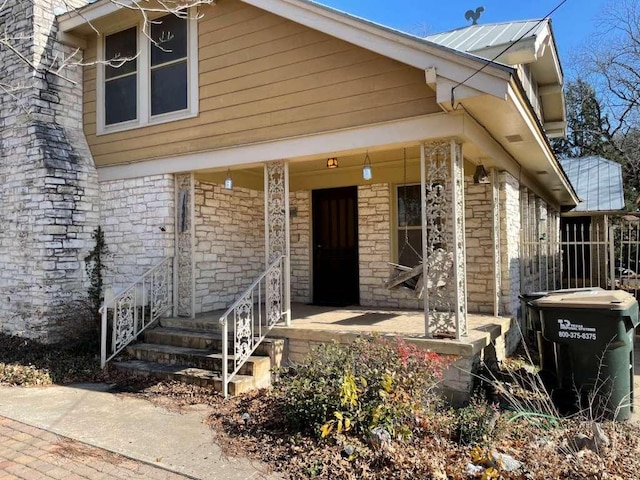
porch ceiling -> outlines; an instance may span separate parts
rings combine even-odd
[[[406,149],[406,174],[405,170],[405,148],[375,149],[355,154],[341,154],[337,152],[330,152],[319,157],[291,159],[289,166],[291,191],[369,184],[379,182],[398,184],[420,182],[420,150],[418,145],[408,145]],[[263,191],[263,164],[238,167],[242,169],[230,171],[236,185]],[[223,183],[228,171],[224,169],[198,171],[195,176],[201,180],[219,184]],[[373,181],[365,181],[362,177],[362,168],[368,152],[373,172]],[[475,158],[480,156],[478,148],[468,142],[468,151],[465,156]],[[466,175],[472,176],[476,165],[468,161],[464,163]],[[339,166],[333,169],[327,168],[327,158],[337,157]]]

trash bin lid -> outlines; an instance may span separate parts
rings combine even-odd
[[[549,295],[533,302],[536,307],[543,308],[583,308],[617,310],[625,310],[631,307],[636,301],[635,297],[630,293],[620,290],[596,290],[592,291],[568,293],[564,295],[560,294]]]

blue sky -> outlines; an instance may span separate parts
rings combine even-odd
[[[435,33],[460,27],[471,24],[463,17],[466,11],[482,5],[485,9],[478,23],[491,23],[515,20],[535,19],[543,17],[559,4],[561,0],[397,0],[390,1],[374,0],[315,0],[320,3],[401,30],[415,34],[423,32]],[[565,73],[571,76],[570,56],[576,53],[586,38],[595,31],[597,17],[607,0],[568,0],[559,10],[552,15],[553,28]]]

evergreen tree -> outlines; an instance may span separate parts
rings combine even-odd
[[[620,154],[613,141],[610,131],[610,126],[608,118],[603,112],[594,88],[587,82],[580,78],[567,84],[566,91],[567,127],[568,131],[567,138],[553,140],[552,145],[557,156],[574,158],[588,156],[600,156],[611,160],[620,161]]]

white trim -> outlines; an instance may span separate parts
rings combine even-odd
[[[163,158],[129,164],[99,167],[98,172],[100,181],[106,181],[160,174],[176,173],[188,171],[226,167],[234,165],[244,165],[275,160],[300,158],[325,154],[329,152],[349,152],[363,149],[395,145],[418,144],[424,140],[455,136],[462,134],[465,116],[461,113],[439,113],[424,116],[335,131],[260,143],[242,145],[215,150]]]
[[[97,48],[98,63],[96,67],[97,71],[96,88],[96,136],[131,130],[138,128],[192,118],[198,116],[199,112],[198,65],[198,37],[197,12],[194,7],[189,13],[187,20],[187,109],[153,116],[150,115],[151,76],[151,56],[150,41],[143,31],[143,20],[136,24],[137,30],[138,55],[137,60],[137,90],[136,94],[137,106],[137,119],[112,125],[105,125],[105,110],[104,106],[105,98],[104,52],[104,38],[108,35],[129,29],[134,25],[111,31],[103,35],[98,35]]]
[[[555,175],[559,177],[564,187],[571,195],[571,199],[578,205],[579,201],[568,179],[562,170],[544,135],[540,130],[539,126],[532,114],[531,110],[526,103],[518,93],[518,91],[509,84],[508,95],[508,99],[511,100],[533,135],[536,142],[539,146],[540,150],[544,153]]]
[[[89,24],[98,19],[118,11],[121,7],[110,0],[102,0],[104,1],[90,4],[80,9],[71,11],[63,14],[57,17],[60,32],[67,32],[83,25]],[[135,0],[121,0],[116,3],[118,3],[124,7],[131,6]]]

